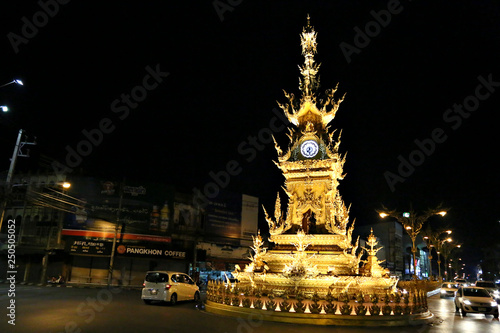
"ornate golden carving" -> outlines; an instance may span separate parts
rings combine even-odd
[[[368,238],[367,244],[370,248],[363,247],[363,250],[367,252],[368,256],[367,260],[361,260],[365,263],[361,269],[361,273],[366,276],[377,277],[389,276],[389,270],[382,267],[378,265],[386,260],[378,260],[376,256],[377,252],[384,247],[376,247],[378,244],[378,242],[373,234],[373,229],[371,229],[371,232]]]
[[[254,240],[252,263],[243,270],[234,272],[242,284],[248,283],[253,287],[282,287],[312,291],[316,288],[338,288],[343,291],[353,287],[358,288],[389,289],[397,283],[397,278],[386,278],[376,259],[376,253],[370,254],[362,270],[364,276],[358,276],[362,251],[358,250],[359,238],[352,245],[352,234],[355,223],[348,220],[350,207],[346,206],[338,190],[339,181],[344,178],[343,169],[346,157],[339,154],[340,134],[336,142],[328,125],[335,115],[343,98],[335,100],[334,95],[338,86],[333,89],[327,90],[324,99],[319,99],[318,108],[315,95],[320,82],[317,73],[319,66],[313,61],[317,50],[316,33],[310,24],[309,19],[301,35],[302,54],[305,58],[301,71],[300,89],[302,93],[300,100],[293,95],[285,93],[289,103],[283,105],[278,103],[291,123],[298,128],[289,130],[288,136],[290,143],[285,153],[274,140],[278,158],[277,165],[286,179],[283,189],[287,196],[287,207],[286,214],[282,214],[280,194],[276,197],[274,216],[270,217],[264,207],[265,216],[270,232],[269,241],[276,244],[276,248],[268,251],[262,248],[262,240],[259,235]],[[314,156],[302,156],[301,143],[313,141],[319,146]]]

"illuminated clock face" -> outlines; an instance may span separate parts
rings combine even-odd
[[[304,141],[301,146],[301,153],[304,157],[309,158],[315,157],[319,150],[318,144],[313,140],[306,140],[308,141]]]

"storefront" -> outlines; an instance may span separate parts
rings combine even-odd
[[[130,244],[120,242],[116,244],[116,247],[114,252],[112,285],[131,286],[138,286],[142,285],[145,273],[149,270],[170,270],[174,271],[187,272],[191,257],[190,252],[183,248],[178,247],[174,248],[171,244],[156,243]],[[83,284],[107,284],[112,250],[112,242],[104,241],[94,241],[73,237],[67,240],[67,251],[71,256],[71,267],[68,278],[68,283]]]

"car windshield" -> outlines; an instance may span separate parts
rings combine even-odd
[[[147,273],[145,280],[148,282],[157,283],[164,282],[168,282],[168,275],[163,273],[153,272]]]
[[[490,297],[489,293],[484,289],[470,288],[466,288],[463,290],[464,296],[477,297]]]
[[[496,288],[496,286],[493,282],[489,282],[479,281],[480,282],[476,282],[476,286],[478,287],[491,288]]]
[[[448,283],[444,283],[442,286],[442,288],[457,288],[458,290],[458,285],[456,284]]]

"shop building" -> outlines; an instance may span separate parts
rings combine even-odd
[[[88,177],[83,178],[71,177],[71,189],[63,190],[55,176],[23,175],[13,180],[14,188],[15,198],[6,210],[5,219],[16,219],[18,237],[18,280],[25,282],[41,282],[53,276],[62,276],[67,283],[82,284],[107,284],[127,286],[141,286],[147,270],[172,270],[186,272],[198,279],[202,271],[203,275],[234,268],[234,264],[248,262],[248,246],[257,230],[258,198],[228,192],[213,199],[203,206],[198,205],[191,195],[177,192],[173,187],[136,183],[121,184],[116,182]],[[1,261],[0,265],[5,266],[6,262]]]

